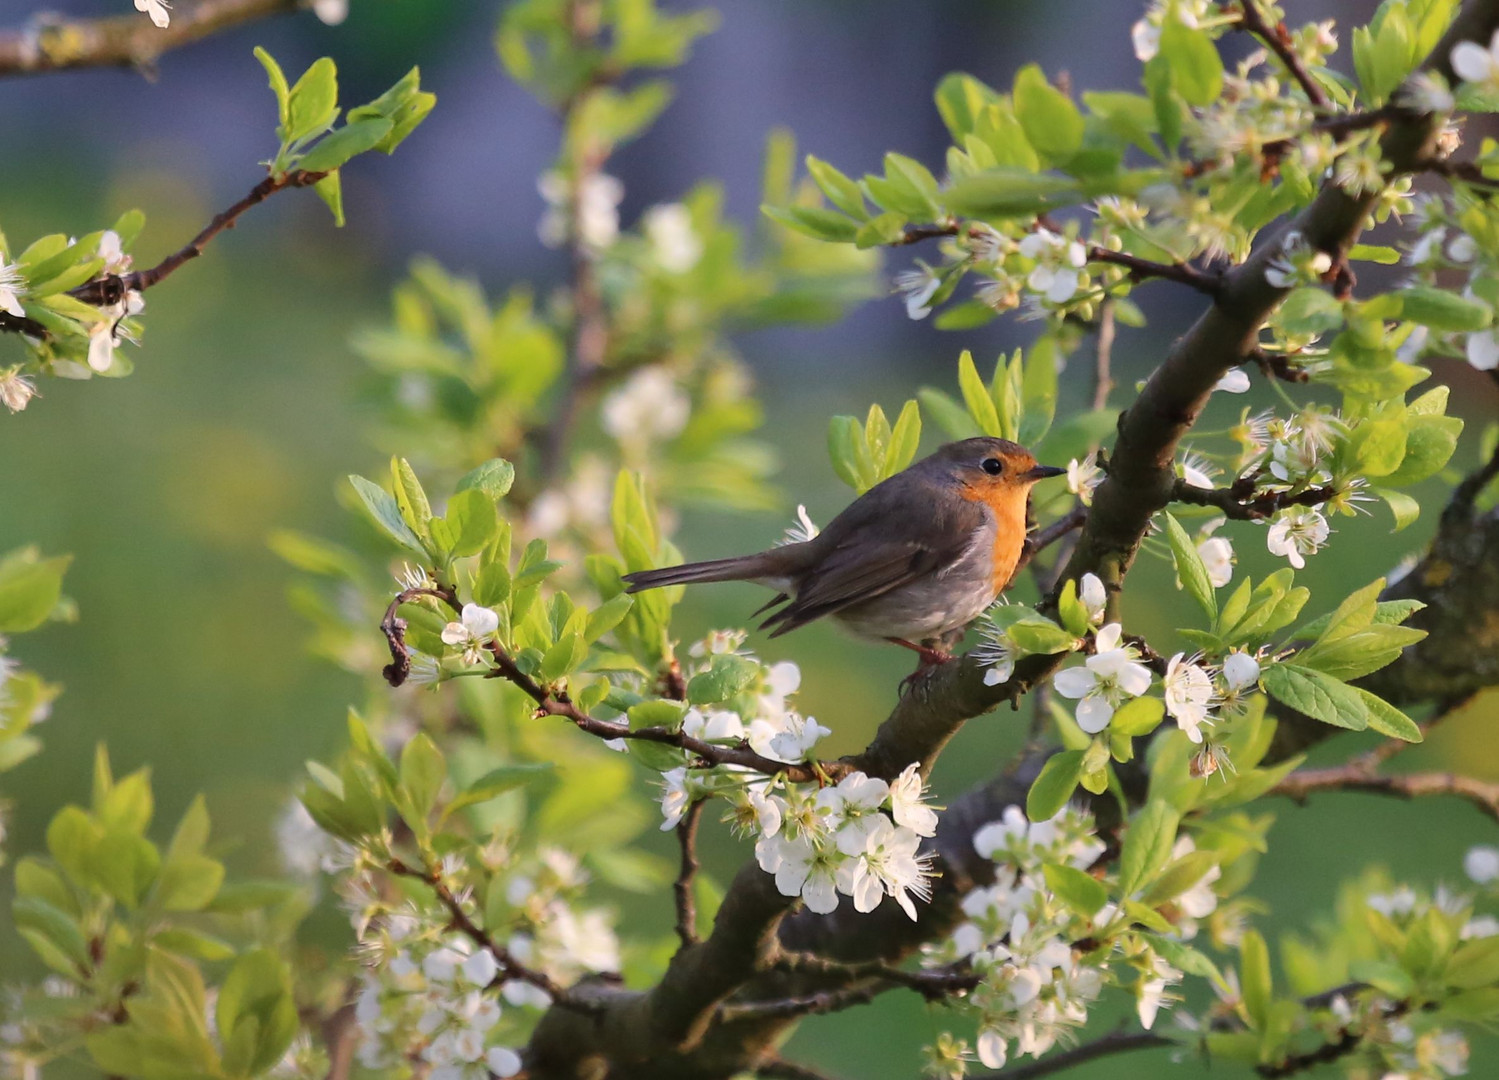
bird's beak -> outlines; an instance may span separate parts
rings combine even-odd
[[[1037,465],[1023,474],[1023,478],[1032,482],[1065,474],[1067,470],[1063,468],[1049,466]]]

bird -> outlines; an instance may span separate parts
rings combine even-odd
[[[1031,452],[1015,442],[995,437],[978,437],[949,443],[864,492],[811,540],[784,544],[752,554],[623,574],[628,592],[701,582],[750,581],[776,589],[777,595],[754,614],[770,613],[760,627],[774,638],[827,615],[861,636],[886,640],[919,653],[918,672],[953,659],[941,643],[983,613],[1009,584],[1020,560],[1027,531],[1027,506],[1032,485],[1067,470],[1038,464]]]

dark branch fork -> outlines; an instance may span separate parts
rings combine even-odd
[[[681,853],[679,873],[673,884],[676,912],[676,932],[684,948],[698,943],[695,899],[693,889],[695,876],[700,867],[696,852],[696,837],[706,800],[696,798],[688,806],[676,828]]]
[[[1341,493],[1335,486],[1314,486],[1297,492],[1285,491],[1257,491],[1255,476],[1243,476],[1224,488],[1201,488],[1178,478],[1172,490],[1171,501],[1218,509],[1232,520],[1261,520],[1291,506],[1316,506],[1335,498]]]

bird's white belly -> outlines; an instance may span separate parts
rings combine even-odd
[[[936,637],[967,625],[984,612],[994,601],[997,594],[992,567],[992,541],[987,530],[980,530],[980,534],[964,556],[948,568],[837,613],[836,617],[857,634],[873,637],[898,637],[913,641]]]

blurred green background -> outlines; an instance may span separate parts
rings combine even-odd
[[[57,230],[82,233],[137,205],[149,219],[138,261],[149,265],[256,182],[258,160],[272,152],[273,105],[250,48],[263,43],[292,71],[324,52],[337,60],[348,100],[372,96],[414,63],[440,98],[436,112],[393,159],[361,158],[344,176],[350,227],[339,233],[310,192],[276,197],[149,299],[148,330],[131,379],[78,384],[50,380],[25,414],[0,416],[0,551],[26,542],[77,556],[66,586],[82,617],[20,639],[16,652],[66,690],[41,733],[47,750],[0,781],[11,807],[9,853],[37,849],[52,812],[86,793],[92,746],[107,741],[118,771],[151,765],[161,820],[175,819],[194,792],[206,790],[218,833],[240,840],[230,862],[246,873],[276,870],[272,829],[304,760],[338,751],[345,708],[363,692],[358,681],[304,655],[305,630],[284,599],[291,572],[267,550],[266,536],[280,527],[346,539],[362,527],[338,509],[333,494],[346,473],[379,468],[358,403],[362,368],[345,342],[358,327],[384,319],[389,288],[419,251],[481,279],[493,296],[521,278],[557,285],[566,267],[536,240],[536,174],[548,164],[557,135],[552,118],[503,78],[489,46],[496,7],[425,0],[354,0],[349,21],[335,31],[305,14],[235,31],[164,58],[155,82],[114,70],[0,82],[8,138],[0,162],[0,223],[14,241]],[[935,161],[946,141],[929,96],[940,75],[958,68],[1003,85],[1022,61],[1072,69],[1076,89],[1126,87],[1137,78],[1126,31],[1138,8],[1115,0],[946,3],[735,0],[682,75],[679,98],[648,137],[624,150],[611,168],[626,182],[625,218],[709,175],[725,181],[730,212],[753,225],[764,135],[784,123],[806,148],[854,173],[872,167],[887,148]],[[1027,338],[1024,323],[950,335],[908,321],[895,301],[865,305],[835,328],[749,334],[738,343],[760,379],[789,508],[801,501],[823,523],[847,501],[822,449],[828,415],[898,405],[921,383],[949,386],[960,347],[986,358]],[[1269,928],[1298,928],[1329,907],[1338,883],[1372,861],[1413,882],[1458,881],[1465,847],[1494,838],[1492,825],[1465,805],[1326,795],[1304,810],[1284,803],[1254,892],[1273,908]],[[896,698],[891,652],[817,624],[784,641],[751,640],[765,655],[803,665],[803,706],[834,729],[834,754],[860,746]],[[875,1005],[807,1024],[787,1053],[854,1077],[914,1076],[918,1047],[942,1028],[942,1015],[891,994]],[[1387,571],[1428,536],[1442,492],[1432,484],[1421,524],[1391,537],[1387,514],[1334,522],[1341,533],[1301,578],[1327,598]],[[1026,711],[975,720],[936,770],[936,791],[951,795],[996,769],[1021,745]],[[1401,762],[1499,777],[1499,745],[1487,734],[1499,707],[1490,695]],[[1191,317],[1194,298],[1146,289],[1151,330],[1121,335],[1115,371],[1125,394]],[[679,542],[691,558],[718,556],[779,535],[786,517],[688,513]],[[1134,631],[1167,639],[1177,601],[1163,566],[1146,559],[1133,580],[1126,610]],[[741,620],[762,599],[748,586],[697,590],[682,607],[684,636]],[[1492,386],[1462,365],[1437,366],[1470,426],[1458,464],[1471,462],[1476,429],[1499,412]],[[1159,1052],[1076,1070],[1077,1077],[1152,1077],[1166,1065]],[[1235,529],[1241,569],[1260,577],[1273,564],[1253,526]],[[0,935],[0,973],[10,979],[35,973],[13,934]],[[748,851],[715,831],[709,867],[726,875]],[[1366,4],[1298,4],[1296,17],[1367,15]],[[1084,356],[1064,378],[1064,408],[1091,391]],[[668,914],[661,905],[627,910],[625,922],[664,930]],[[1493,1042],[1475,1045],[1475,1075],[1498,1058]],[[78,3],[69,14],[114,13],[124,2]],[[4,23],[19,25],[29,4],[0,3]],[[1357,748],[1351,736],[1322,749],[1339,757]],[[1214,403],[1226,421],[1243,402]]]

